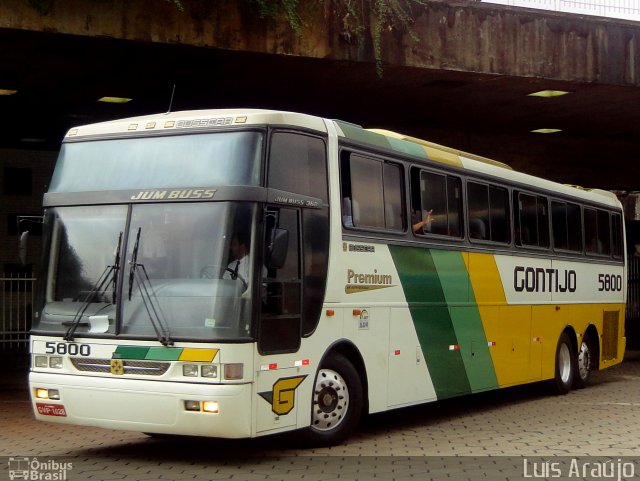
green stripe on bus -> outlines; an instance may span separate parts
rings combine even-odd
[[[115,359],[125,359],[140,360],[144,359],[148,352],[150,348],[148,347],[126,346],[118,346],[112,357]]]
[[[470,392],[471,388],[467,377],[464,363],[460,352],[449,348],[458,344],[456,334],[446,301],[445,295],[430,250],[426,249],[388,246],[397,269],[424,357],[438,398],[444,398]]]
[[[390,150],[391,148],[388,138],[378,133],[370,132],[352,124],[339,121],[335,121],[347,138],[357,141],[374,145]]]
[[[174,361],[179,359],[182,352],[183,352],[183,348],[156,347],[151,347],[146,355],[144,359],[149,360]]]
[[[421,158],[426,159],[428,158],[427,154],[425,150],[421,145],[411,142],[399,139],[388,137],[387,139],[391,146],[395,151],[415,156]]]
[[[498,387],[497,379],[491,355],[488,348],[486,336],[475,300],[468,273],[462,254],[458,252],[437,250],[430,250],[442,286],[446,302],[450,306],[449,310],[453,325],[459,344],[468,380],[472,391],[486,390]]]

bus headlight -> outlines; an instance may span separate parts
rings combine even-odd
[[[40,388],[36,388],[35,391],[35,397],[39,399],[49,399],[48,389]]]
[[[53,356],[49,358],[49,367],[52,368],[58,368],[56,369],[62,368],[63,362],[63,361],[62,357],[58,356]]]
[[[40,368],[47,368],[48,366],[48,358],[49,357],[45,356],[36,355],[34,361],[34,363],[35,367]]]
[[[192,377],[197,377],[198,375],[199,369],[198,365],[192,364],[185,364],[182,366],[183,370],[183,376]]]
[[[203,401],[202,404],[202,411],[209,413],[218,414],[219,412],[219,406],[218,402],[212,401]]]
[[[201,368],[201,376],[204,377],[214,378],[217,377],[217,366],[215,365],[202,365]]]
[[[55,389],[37,388],[35,390],[35,398],[41,399],[60,400],[60,395],[59,390]]]

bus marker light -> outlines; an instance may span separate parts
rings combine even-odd
[[[458,351],[459,349],[459,345],[450,345],[449,348],[450,351]]]
[[[138,124],[134,123],[133,124],[129,124],[128,129],[129,131],[133,131],[137,130],[138,126]]]
[[[335,311],[332,309],[328,309],[326,312],[327,317],[331,317],[335,315]]]
[[[185,410],[190,411],[200,411],[200,401],[190,400],[185,400],[184,402]]]
[[[492,347],[496,345],[496,342],[491,342],[491,341],[487,343],[488,347]]]
[[[36,388],[35,391],[35,397],[39,399],[49,399],[49,393],[48,389],[40,388]]]
[[[243,378],[243,364],[239,363],[232,364],[224,364],[224,378],[227,380],[238,380]],[[275,369],[277,368],[277,364],[275,364]],[[271,363],[269,367],[271,370]]]
[[[294,366],[297,367],[306,366],[310,365],[310,361],[309,359],[305,359],[303,360],[299,360],[295,361]]]
[[[37,356],[39,355],[35,356],[35,362],[34,360],[35,367],[41,368],[45,368],[48,367],[48,360],[47,356]]]
[[[198,365],[190,364],[184,364],[183,367],[183,376],[192,377],[197,377],[199,369],[198,370]]]
[[[164,123],[164,128],[173,128],[175,125],[175,121],[168,121]]]
[[[156,123],[154,122],[149,122],[145,125],[145,129],[154,129],[156,127]]]
[[[202,411],[205,412],[209,413],[218,414],[219,412],[219,406],[218,402],[212,401],[203,401],[202,404]]]
[[[360,309],[353,309],[353,316],[360,316],[362,314],[362,310]]]
[[[62,366],[63,362],[62,357],[58,356],[53,356],[49,358],[49,367],[58,369],[63,367]]]
[[[533,337],[533,342],[541,342],[541,338],[539,337],[535,337],[534,339]]]

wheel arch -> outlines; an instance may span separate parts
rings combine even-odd
[[[593,352],[593,357],[592,370],[599,370],[600,354],[600,339],[597,328],[594,324],[589,324],[589,325],[582,336],[587,337],[590,339]]]
[[[339,354],[348,359],[356,370],[362,383],[363,397],[363,414],[368,414],[369,410],[369,394],[367,373],[365,363],[359,349],[352,342],[344,339],[335,342],[327,349],[320,361],[319,366],[322,366],[324,361],[333,354]]]

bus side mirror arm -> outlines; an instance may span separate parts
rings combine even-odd
[[[22,266],[26,265],[27,252],[27,248],[29,235],[29,231],[25,230],[20,236],[19,243],[19,259]]]

